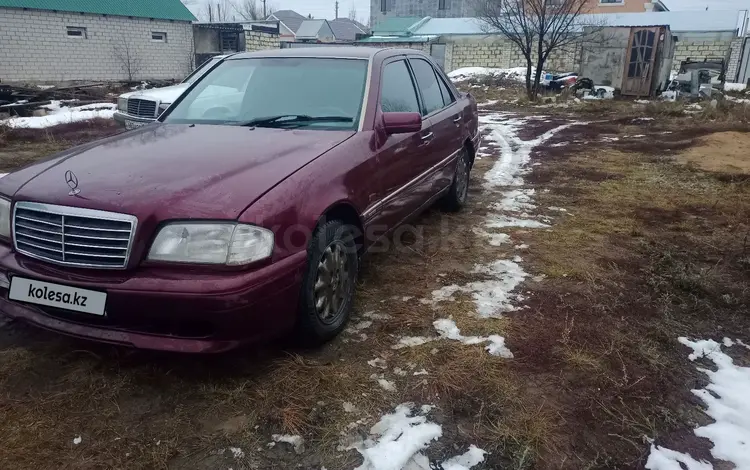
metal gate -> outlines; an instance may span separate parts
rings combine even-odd
[[[632,28],[630,33],[629,44],[623,77],[621,92],[622,95],[632,95],[649,96],[654,68],[654,64],[658,42],[659,32],[659,27],[653,28]]]

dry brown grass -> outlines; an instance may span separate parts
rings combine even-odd
[[[512,230],[513,242],[531,245],[522,255],[527,271],[547,278],[526,283],[521,290],[530,290],[528,308],[492,321],[476,317],[474,301],[464,293],[434,309],[418,301],[443,285],[483,279],[469,272],[474,264],[517,254],[512,244],[495,248],[479,241],[471,229],[485,218],[491,198],[479,191],[481,175],[493,162],[489,159],[478,160],[468,209],[455,215],[431,210],[420,219],[421,233],[403,235],[402,246],[369,255],[364,261],[353,324],[366,320],[366,311],[389,316],[356,333],[349,333],[321,350],[251,350],[216,358],[191,358],[124,352],[17,327],[0,349],[0,468],[262,468],[354,468],[361,458],[355,453],[336,450],[342,437],[366,434],[370,426],[399,403],[434,404],[431,419],[444,425],[444,436],[427,451],[430,457],[438,460],[475,444],[491,452],[484,468],[546,469],[639,468],[646,449],[643,434],[670,445],[673,434],[689,429],[696,415],[688,406],[694,371],[674,338],[679,335],[714,336],[724,334],[741,336],[748,326],[750,254],[746,245],[750,207],[749,181],[733,173],[712,173],[674,162],[675,155],[699,143],[695,138],[715,130],[738,129],[728,122],[688,127],[693,118],[678,118],[657,122],[632,122],[632,103],[621,102],[609,108],[620,120],[571,128],[557,139],[571,141],[568,147],[542,147],[536,156],[542,163],[528,179],[551,192],[537,192],[536,204],[555,221],[552,231]],[[414,348],[390,349],[401,335],[435,336],[434,319],[451,317],[464,335],[503,334],[516,358],[510,360],[490,356],[482,347],[441,339]],[[287,445],[267,446],[272,433],[300,434],[306,439],[306,453],[297,456]],[[380,374],[397,385],[395,393],[381,390],[371,375]],[[223,448],[241,447],[247,456],[237,461]],[[366,362],[377,357],[386,361],[387,370],[373,368]],[[566,207],[569,214],[546,211],[547,206]],[[531,138],[542,129],[530,125],[524,131]],[[615,143],[601,142],[602,135],[622,137]],[[345,412],[343,402],[354,404],[356,413]],[[71,440],[79,434],[84,441],[76,447]],[[623,137],[648,133],[642,140]],[[429,375],[412,375],[423,367]]]

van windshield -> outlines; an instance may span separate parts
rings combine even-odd
[[[356,129],[361,113],[367,73],[367,60],[331,58],[251,58],[227,60],[203,76],[200,80],[170,111],[163,119],[164,123],[187,124],[241,125],[263,127],[329,129]]]

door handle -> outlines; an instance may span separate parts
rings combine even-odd
[[[454,123],[457,123],[461,121],[462,117],[463,116],[460,115],[456,116],[453,120]]]
[[[421,135],[421,140],[424,141],[430,141],[434,137],[434,133],[433,132],[429,132],[429,133],[422,136]]]

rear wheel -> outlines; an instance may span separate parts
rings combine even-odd
[[[320,344],[333,338],[343,330],[351,315],[354,290],[358,269],[358,257],[354,233],[351,227],[338,220],[334,220],[319,226],[314,234],[308,249],[308,265],[303,281],[300,302],[298,325],[298,331],[303,341],[308,344]]]
[[[443,200],[443,205],[445,209],[452,212],[459,211],[465,204],[467,199],[471,165],[469,151],[464,147],[461,152],[458,159],[452,185]]]

